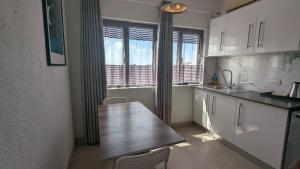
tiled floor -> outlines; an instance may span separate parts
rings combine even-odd
[[[186,143],[172,146],[172,149],[170,158],[168,168],[173,169],[261,169],[260,167],[245,158],[241,155],[225,145],[214,137],[208,134],[207,134],[197,127],[193,126],[189,126],[183,127],[176,128],[176,131],[186,138],[187,142]],[[73,153],[72,157],[70,161],[69,169],[104,169],[104,162],[100,161],[99,146],[76,146]]]

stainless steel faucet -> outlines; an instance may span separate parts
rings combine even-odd
[[[228,69],[224,69],[222,72],[222,75],[225,82],[226,87],[229,87],[231,89],[233,85],[232,81],[233,75],[232,71]],[[224,74],[224,72],[229,72],[230,74],[230,83],[229,86],[226,78]]]

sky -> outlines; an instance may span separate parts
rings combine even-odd
[[[153,49],[153,45],[152,41],[138,40],[130,40],[129,43],[129,64],[132,65],[151,65],[152,63]],[[121,39],[104,37],[105,45],[106,64],[117,65],[122,65],[123,63],[123,47],[124,49],[123,40]],[[197,44],[189,43],[183,43],[182,48],[182,52],[183,64],[196,64],[197,62],[197,54],[198,46]],[[177,64],[177,43],[173,43],[173,64]]]

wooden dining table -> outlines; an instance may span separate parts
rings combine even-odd
[[[104,105],[99,105],[99,119],[100,141],[100,151],[102,160],[113,160],[118,158],[122,156],[140,154],[155,149],[180,143],[186,140],[182,137],[175,131],[167,125],[148,109],[144,105],[139,102],[129,102],[127,103],[123,103]]]

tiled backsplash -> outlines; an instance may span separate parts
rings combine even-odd
[[[209,83],[211,79],[213,73],[218,73],[219,80],[221,84],[225,84],[223,78],[220,72],[225,69],[229,69],[233,71],[233,83],[245,89],[255,91],[263,92],[272,90],[279,92],[289,92],[293,81],[300,81],[300,53],[296,53],[275,54],[265,55],[242,56],[236,57],[229,57],[207,58],[205,64],[205,74],[204,83]],[[230,78],[226,71],[225,75],[228,81]]]

